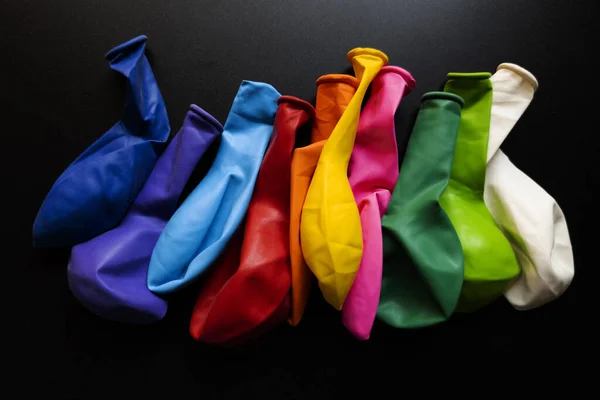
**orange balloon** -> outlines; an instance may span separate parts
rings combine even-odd
[[[304,312],[309,292],[312,277],[312,273],[306,264],[302,253],[300,241],[300,223],[302,210],[309,186],[323,147],[356,91],[359,81],[353,76],[341,74],[329,74],[321,77],[317,80],[316,113],[312,128],[310,145],[294,150],[291,167],[290,240],[292,284],[291,288],[292,298],[291,314],[288,321],[292,326],[296,326],[300,321]]]

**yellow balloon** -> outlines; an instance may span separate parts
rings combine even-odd
[[[341,309],[354,280],[361,261],[363,249],[362,231],[359,212],[347,176],[348,166],[354,144],[362,103],[369,85],[381,68],[388,63],[388,56],[379,50],[368,48],[356,48],[347,53],[347,58],[352,64],[356,76],[360,82],[357,90],[323,148],[303,206],[300,229],[302,250],[307,264],[318,280],[321,291],[327,302],[337,309]]]

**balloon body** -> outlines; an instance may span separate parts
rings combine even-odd
[[[362,257],[363,246],[359,212],[347,176],[348,168],[358,124],[361,105],[369,85],[382,67],[388,63],[387,56],[378,50],[357,48],[348,53],[347,57],[354,67],[355,73],[360,82],[356,92],[324,146],[312,179],[303,207],[301,221],[301,246],[307,264],[317,278],[324,297],[334,308],[340,310],[352,285]]]
[[[228,246],[228,252],[240,254],[240,258],[224,257],[231,265],[216,265],[213,274],[208,277],[200,291],[190,324],[190,332],[197,340],[213,343],[240,343],[286,319],[289,315],[291,278],[289,241],[291,159],[297,130],[314,116],[313,106],[297,98],[283,95],[279,100],[271,142],[260,169],[248,211],[240,253]],[[222,268],[228,273],[218,272]]]
[[[461,96],[465,102],[462,113],[449,185],[439,201],[448,215],[459,236],[464,254],[464,280],[457,311],[471,312],[481,308],[502,295],[510,281],[518,275],[520,271],[514,252],[490,213],[484,202],[483,195],[485,181],[487,150],[490,126],[492,94],[492,87],[489,73],[472,73],[462,74],[450,73],[444,90]]]
[[[565,216],[556,201],[539,185],[515,166],[500,149],[488,164],[489,171],[486,176],[485,200],[491,212],[509,240],[518,259],[522,272],[520,276],[510,284],[505,293],[505,297],[516,309],[525,310],[541,306],[559,297],[569,287],[574,275],[574,264],[572,248]]]
[[[178,200],[191,173],[210,145],[224,130],[220,123],[198,106],[192,104],[180,130],[160,157],[137,197],[119,226],[72,248],[68,271],[69,287],[76,298],[87,308],[101,317],[127,323],[147,323],[160,320],[167,311],[167,302],[149,291],[147,287],[147,274],[150,257],[162,230],[177,207]]]
[[[541,306],[560,296],[569,287],[574,275],[574,264],[572,248],[565,216],[556,201],[540,186],[515,166],[499,148],[501,144],[529,105],[538,86],[537,80],[530,72],[516,65],[505,63],[500,65],[491,79],[494,91],[492,100],[490,136],[484,196],[485,202],[495,220],[500,226],[512,246],[522,271],[521,275],[511,283],[505,293],[505,297],[516,309],[525,310]]]
[[[383,232],[383,274],[380,300],[377,317],[390,325],[399,328],[423,327],[443,321],[450,317],[457,304],[463,283],[464,261],[460,240],[448,216],[440,204],[440,198],[447,189],[450,178],[457,136],[460,124],[463,101],[458,95],[442,92],[425,93],[403,160],[399,177],[386,213],[382,220]]]
[[[300,225],[302,209],[308,189],[323,147],[353,96],[359,83],[353,76],[340,74],[329,74],[321,77],[317,80],[316,109],[312,128],[310,145],[295,149],[292,157],[290,190],[291,188],[290,209],[290,260],[292,281],[291,286],[291,312],[288,321],[292,326],[296,326],[300,321],[304,312],[313,276],[305,262],[300,243]]]
[[[172,216],[161,234],[151,257],[148,274],[148,288],[158,294],[169,293],[181,289],[197,278],[217,259],[240,224],[247,210],[261,162],[273,130],[273,122],[280,94],[270,85],[258,82],[243,81],[234,100],[221,137],[221,142],[214,162],[208,173]]]
[[[40,208],[33,226],[33,241],[35,246],[44,247],[70,246],[90,239],[116,226],[122,219],[149,175],[170,133],[170,128],[166,108],[150,65],[145,55],[147,36],[139,36],[114,48],[106,54],[111,68],[126,77],[126,104],[123,118],[80,155],[61,175],[54,184]]]
[[[399,67],[384,66],[372,82],[371,95],[360,116],[355,142],[348,169],[349,180],[360,215],[363,243],[363,253],[359,269],[342,310],[342,321],[349,331],[357,338],[363,340],[368,339],[376,314],[379,302],[382,274],[382,240],[381,219],[386,210],[398,176],[398,154],[394,121],[395,113],[403,96],[409,93],[414,87],[415,81],[409,72]]]

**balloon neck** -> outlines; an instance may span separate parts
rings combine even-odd
[[[363,75],[367,66],[374,65],[379,65],[380,68],[387,65],[389,61],[386,54],[379,50],[371,48],[355,48],[348,52],[346,56],[353,66],[356,78],[362,80]]]
[[[277,102],[278,106],[283,104],[287,104],[295,108],[304,110],[308,114],[309,118],[313,118],[315,114],[314,107],[309,103],[303,100],[293,96],[283,95],[279,97]]]
[[[311,136],[311,143],[313,143],[328,139],[333,130],[356,91],[360,82],[354,76],[343,74],[329,74],[321,77],[317,80],[316,113],[316,117],[314,121]]]
[[[112,49],[106,53],[105,58],[112,63],[114,62],[118,62],[120,58],[136,52],[140,54],[144,54],[146,43],[148,39],[146,35],[141,35],[117,46]]]
[[[515,73],[521,77],[533,86],[533,90],[535,91],[539,88],[539,83],[533,74],[524,68],[512,63],[502,63],[497,67],[497,71],[505,70],[509,70]]]
[[[348,61],[352,62],[352,59],[356,57],[361,57],[365,58],[378,59],[382,62],[384,66],[388,65],[389,61],[388,56],[383,52],[379,50],[372,48],[354,48],[348,52],[346,56]]]
[[[386,77],[394,76],[404,81],[405,85],[403,96],[408,95],[414,88],[416,84],[416,81],[408,71],[402,68],[395,66],[388,66],[383,67],[378,74],[373,82],[373,88],[385,86],[385,80],[389,78]]]
[[[452,72],[447,74],[447,80],[465,81],[480,80],[485,80],[491,78],[491,73],[487,72],[462,73]]]
[[[351,75],[343,74],[329,74],[319,77],[316,82],[318,88],[323,84],[329,83],[336,84],[344,84],[352,86],[356,88],[359,84],[359,80]]]
[[[464,100],[459,96],[453,93],[447,92],[434,91],[424,94],[421,99],[421,102],[425,102],[431,100],[442,100],[453,101],[457,103],[462,108],[464,105]]]

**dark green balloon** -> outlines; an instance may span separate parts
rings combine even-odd
[[[460,240],[449,218],[438,202],[448,186],[463,102],[459,96],[442,92],[431,92],[423,95],[421,107],[402,163],[399,177],[386,213],[382,220],[384,257],[381,293],[377,317],[392,326],[405,328],[426,326],[446,320],[455,309],[462,288],[464,261]]]

